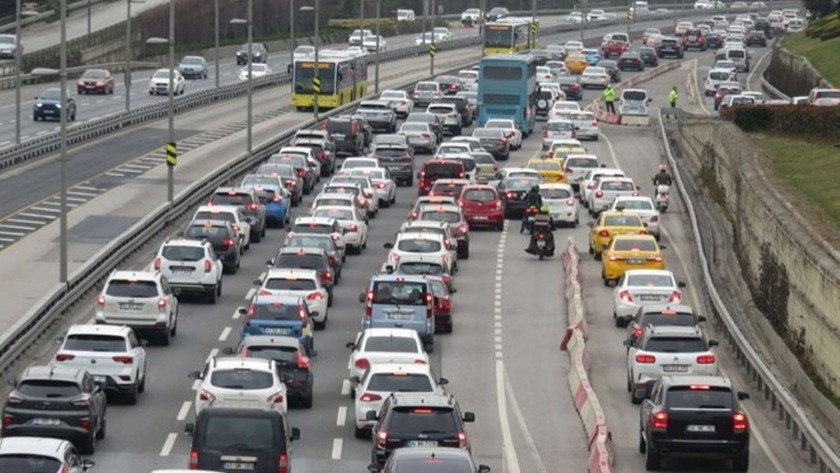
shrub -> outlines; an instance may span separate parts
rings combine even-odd
[[[789,135],[796,135],[811,136],[832,139],[840,139],[840,107],[825,107],[801,105],[782,105],[776,106],[758,105],[756,106],[738,106],[725,109],[721,111],[721,117],[734,123],[743,130],[748,132],[757,131],[765,131],[783,133]]]
[[[774,115],[770,107],[762,106],[754,107],[731,107],[732,112],[732,120],[738,127],[747,132],[765,130],[773,126],[774,120]]]

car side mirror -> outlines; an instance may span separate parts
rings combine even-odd
[[[195,426],[193,423],[188,423],[184,426],[184,430],[185,434],[192,436],[194,434]]]
[[[248,310],[244,307],[240,306],[237,310],[238,314],[242,315],[246,315],[247,311]]]
[[[294,427],[291,430],[290,441],[293,441],[300,440],[301,436],[300,428]]]
[[[367,411],[365,415],[365,419],[368,421],[376,421],[378,418],[378,414],[376,411],[370,410],[368,411]]]
[[[349,378],[349,381],[353,384],[359,384],[361,381],[359,376],[353,376]]]
[[[677,284],[679,288],[685,288],[687,286],[686,282],[682,281],[681,281]]]
[[[346,348],[350,349],[351,350],[355,350],[356,348],[356,344],[353,342],[349,342],[345,344]]]
[[[320,312],[318,311],[313,311],[309,313],[310,317],[316,317],[320,316]]]
[[[446,378],[441,377],[438,381],[438,384],[442,386],[449,384],[449,380]]]
[[[648,98],[647,101],[649,103],[650,103],[654,100],[652,98]]]
[[[453,288],[449,290],[450,294],[454,294],[454,293],[458,292],[457,288]]]
[[[719,342],[716,340],[715,340],[712,339],[708,340],[708,346],[710,347],[714,347],[719,346]]]
[[[465,412],[463,415],[463,422],[470,423],[475,422],[475,414],[472,412]]]
[[[626,328],[630,323],[632,319],[632,315],[624,315],[616,318],[616,325],[621,328]]]
[[[364,303],[365,301],[366,296],[365,293],[360,293],[358,297],[358,301],[361,303]],[[355,349],[355,345],[354,343],[354,347]],[[349,345],[348,346],[349,348]]]
[[[737,395],[738,400],[746,400],[750,399],[750,396],[748,392],[743,391],[739,391],[738,390]]]
[[[225,355],[234,355],[235,353],[235,349],[232,347],[225,347],[220,351]]]
[[[662,250],[666,250],[667,248],[667,246],[665,245],[659,245],[661,251]]]
[[[87,471],[92,468],[96,465],[95,461],[89,459],[86,459],[82,460],[81,465],[83,471]]]
[[[383,244],[383,248],[388,249],[392,249],[394,247],[393,243],[389,242]]]
[[[140,339],[140,342],[141,346],[145,348],[149,346],[150,343],[149,340],[145,339]]]
[[[491,469],[488,465],[486,465],[483,464],[478,466],[478,473],[488,473],[492,470]]]
[[[253,281],[252,279],[252,284],[258,286],[262,284],[262,280],[260,279],[254,279]]]
[[[203,379],[203,377],[200,371],[194,371],[188,374],[188,379],[194,380],[198,380]]]
[[[624,340],[622,344],[626,347],[628,347],[628,348],[632,346],[633,342],[630,338],[628,338]]]
[[[274,265],[274,259],[269,259],[268,261],[267,259],[265,264],[270,267]]]
[[[591,228],[595,227],[594,226],[594,222],[587,222],[587,226]]]
[[[698,323],[699,322],[705,322],[707,321],[707,317],[703,316],[697,316]]]
[[[64,339],[63,337],[58,337],[55,339],[55,343],[59,345],[61,345],[63,343]]]

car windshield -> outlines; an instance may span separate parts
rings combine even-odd
[[[634,239],[616,239],[614,245],[614,251],[639,251],[652,252],[657,251],[657,247],[655,241]]]
[[[193,262],[201,260],[205,255],[205,247],[170,245],[167,245],[162,250],[161,255],[168,260],[177,261],[186,261]]]
[[[158,289],[155,281],[127,280],[113,280],[109,282],[106,291],[107,295],[116,297],[137,298],[150,298],[159,296]]]
[[[420,238],[401,239],[397,246],[400,251],[412,253],[428,253],[439,252],[442,247],[441,243],[438,241]]]
[[[667,403],[670,408],[708,408],[733,409],[733,398],[731,390],[725,387],[701,386],[695,386],[693,390],[691,386],[676,386],[669,389],[667,397]]]
[[[616,206],[619,206],[629,210],[653,210],[653,205],[651,201],[638,199],[640,200],[621,200],[616,202]]]
[[[455,434],[459,427],[454,413],[452,407],[404,407],[400,406],[394,408],[393,412],[390,417],[388,428],[389,432],[414,434],[426,432],[441,433],[450,433]]]
[[[275,431],[274,423],[271,417],[255,416],[245,416],[234,414],[226,415],[214,414],[206,417],[202,445],[207,449],[212,449],[222,451],[240,448],[246,445],[248,451],[270,450],[276,448]]]
[[[106,71],[102,70],[88,70],[83,74],[82,78],[91,79],[102,79],[107,78],[108,75]]]
[[[569,189],[561,188],[541,188],[539,194],[545,199],[566,199],[572,197],[572,193]]]
[[[0,471],[12,473],[32,473],[60,471],[62,467],[61,461],[51,457],[33,454],[15,453],[17,454],[8,454],[0,455]],[[1,38],[0,42],[4,42]]]
[[[394,373],[377,373],[372,376],[367,386],[367,390],[379,392],[433,392],[433,387],[428,376],[424,374]]]
[[[123,352],[127,351],[127,344],[125,339],[120,336],[97,334],[72,334],[67,336],[62,350],[103,352]]]
[[[567,157],[564,164],[568,168],[598,168],[599,164],[597,160],[588,158],[581,158]]]
[[[673,280],[670,275],[660,274],[632,274],[627,276],[626,284],[627,286],[642,287],[673,287]]]
[[[40,93],[38,98],[41,100],[61,100],[61,93],[60,89],[55,88],[51,88],[43,91]]]
[[[333,218],[339,220],[355,220],[354,215],[353,216],[354,211],[350,209],[335,209],[317,208],[313,214],[313,217],[322,217]]]
[[[301,321],[299,312],[300,308],[297,303],[289,304],[284,304],[280,302],[272,302],[270,303],[259,303],[251,305],[248,312],[249,320],[271,320],[294,321]]]
[[[297,291],[312,290],[316,289],[315,281],[308,279],[276,278],[272,278],[267,280],[264,286],[266,289],[273,290],[279,290]]]
[[[425,283],[402,281],[378,281],[374,284],[373,291],[373,303],[382,304],[417,305],[427,305],[423,295],[427,292]]]
[[[633,182],[629,181],[605,181],[601,183],[600,189],[606,191],[634,191],[635,189]]]
[[[729,80],[730,76],[731,75],[727,72],[723,71],[711,71],[709,74],[709,79],[719,81],[724,81]]]
[[[607,216],[604,220],[604,226],[627,226],[642,227],[642,222],[638,217],[632,216]]]
[[[532,178],[524,178],[508,179],[506,182],[506,188],[509,190],[525,190],[529,189],[534,185],[539,185],[539,178],[534,177]]]
[[[198,65],[202,64],[202,59],[198,57],[186,57],[182,59],[181,64],[190,65]]]
[[[364,347],[364,352],[389,352],[412,353],[417,353],[418,349],[417,342],[412,338],[406,337],[379,336],[375,337],[367,337]]]
[[[554,161],[536,161],[528,164],[527,167],[540,171],[560,171],[561,169],[560,164]]]
[[[420,262],[405,262],[400,265],[399,270],[400,273],[414,275],[420,274],[425,275],[440,275],[444,273],[444,268],[439,264]]]
[[[210,378],[210,384],[216,387],[229,389],[246,390],[255,390],[266,389],[274,385],[274,379],[271,373],[261,371],[257,371],[246,368],[236,368],[234,369],[224,369],[213,371]]]
[[[456,223],[460,221],[461,217],[458,212],[452,211],[432,210],[434,211],[425,211],[421,213],[420,218],[422,220],[437,221],[451,223]],[[438,251],[433,249],[427,251]]]
[[[553,131],[564,132],[573,130],[574,126],[570,121],[549,121],[544,128],[548,131]]]
[[[657,337],[648,339],[643,348],[645,351],[671,353],[685,353],[704,352],[708,350],[705,342],[701,338],[691,337]]]
[[[25,380],[20,383],[17,388],[18,392],[29,397],[42,398],[59,398],[74,397],[81,394],[81,390],[77,383],[52,380]],[[12,470],[0,469],[3,473],[25,470]],[[40,471],[38,470],[26,470],[29,471]]]
[[[216,241],[228,237],[229,235],[227,228],[219,226],[192,225],[185,231],[185,237],[193,239],[199,239],[206,238],[212,241]]]
[[[492,201],[496,200],[496,194],[493,190],[489,189],[471,189],[463,192],[463,198],[466,200],[482,202]]]

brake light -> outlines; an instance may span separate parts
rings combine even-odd
[[[700,364],[714,364],[716,360],[714,355],[701,355],[697,357],[697,363]]]
[[[199,400],[207,402],[214,401],[216,398],[213,394],[206,390],[202,389],[199,395]]]
[[[309,359],[303,356],[301,352],[297,352],[297,367],[300,369],[306,369],[306,370],[310,369],[311,363]]]
[[[355,361],[354,366],[359,369],[363,370],[367,370],[370,366],[370,361],[365,358],[360,358]]]
[[[204,262],[204,271],[205,273],[209,273],[210,272],[212,268],[212,264],[210,260],[209,259],[205,259]]]
[[[682,299],[682,295],[680,291],[673,291],[668,301],[670,303],[680,303]]]
[[[650,364],[655,363],[655,356],[647,354],[637,354],[635,358],[635,362],[642,364]]]
[[[658,262],[662,262],[663,261],[663,257],[658,255],[647,259],[650,261]]]
[[[72,354],[58,353],[55,356],[56,361],[60,362],[72,360],[76,357]]]
[[[633,337],[637,339],[640,337],[641,337],[643,330],[640,328],[636,328],[633,333]]]
[[[354,224],[352,224],[348,227],[348,231],[352,232],[356,232],[359,230],[358,225]]]
[[[548,137],[548,130],[544,130],[543,135],[544,139],[546,137]]]
[[[651,428],[658,429],[667,430],[668,426],[668,412],[661,411],[653,414],[651,421]]]
[[[649,233],[645,230],[641,230],[637,233],[640,235],[646,235]]]
[[[324,282],[329,282],[332,280],[332,276],[333,276],[331,271],[327,270],[328,271],[324,271],[321,275],[321,281]],[[328,261],[329,264],[333,264],[334,260],[331,256]]]
[[[372,393],[368,393],[366,392],[360,397],[360,401],[364,402],[368,402],[379,401],[383,398],[380,395]]]
[[[654,215],[650,217],[650,222],[657,222],[659,221],[659,217],[658,215]]]
[[[374,187],[378,189],[385,189],[387,186],[388,185],[384,182],[378,182],[374,184]]]
[[[106,301],[104,295],[100,295],[97,299],[97,305],[100,306],[104,306]]]
[[[191,450],[190,454],[189,467],[191,469],[198,469],[198,452],[195,450]]]
[[[10,404],[17,404],[21,403],[25,400],[24,399],[20,397],[13,393],[7,398],[7,402]]]
[[[310,293],[307,297],[308,300],[322,300],[323,296],[320,292],[317,291]]]
[[[162,298],[159,298],[157,304],[159,311],[164,311],[167,309],[168,305],[168,299],[164,297],[160,297]]]
[[[458,438],[459,448],[466,448],[466,447],[468,443],[468,438],[466,433],[462,431],[458,431]]]
[[[436,299],[438,303],[437,306],[438,311],[443,313],[447,313],[452,310],[451,309],[451,302],[449,298],[447,297],[442,297],[437,299]]]
[[[368,317],[372,317],[372,303],[374,296],[374,295],[373,291],[368,291],[366,296],[365,309],[365,316]],[[390,254],[389,255],[389,259],[391,259]]]
[[[608,231],[606,230],[602,230],[597,234],[601,237],[609,237],[610,235]]]
[[[421,133],[421,137],[424,138],[430,138],[430,134],[428,133]]]
[[[458,227],[458,232],[462,234],[464,234],[468,233],[469,229],[469,228],[468,224],[464,223]]]
[[[384,449],[386,448],[388,436],[387,438],[387,432],[385,431],[378,431],[376,437],[377,448]]]
[[[597,127],[598,125],[598,124],[597,120],[593,120],[591,124],[592,127]]]
[[[131,364],[135,361],[134,360],[133,356],[119,355],[112,357],[112,360],[119,363],[127,364]]]
[[[283,391],[279,391],[269,396],[266,401],[270,403],[281,404],[284,402],[284,393]]]
[[[251,210],[256,210],[257,208],[257,207],[256,203],[252,202],[253,203],[249,203],[246,207],[246,209]]]
[[[619,296],[621,300],[628,303],[632,303],[634,299],[628,290],[624,290],[620,292]]]
[[[553,158],[555,155],[555,151],[553,150],[551,150],[547,153],[548,157]],[[573,134],[574,136],[574,131]]]
[[[234,246],[235,244],[234,240],[232,238],[228,238],[224,240],[223,243],[224,246],[229,248]]]
[[[432,294],[430,293],[426,293],[425,298],[425,299],[427,306],[427,314],[426,312],[427,319],[431,319],[433,317],[434,313],[433,306],[434,308],[434,298]]]
[[[747,417],[744,413],[740,412],[735,412],[733,415],[733,430],[737,432],[743,432],[749,429],[749,423]]]
[[[603,191],[599,190],[595,192],[595,198],[596,196],[598,198],[603,197],[604,193]]]
[[[507,196],[508,199],[514,199],[516,196],[517,195],[513,192],[507,192],[506,196]]]
[[[91,429],[91,421],[88,419],[82,419],[81,422],[81,428],[83,428],[85,430],[90,431]]]
[[[157,271],[159,271],[161,267],[161,259],[160,257],[156,257],[154,261],[154,269]]]
[[[274,202],[282,202],[282,196],[279,196],[281,195],[275,193],[273,199]]]
[[[288,455],[285,453],[281,453],[278,457],[278,473],[288,473]]]

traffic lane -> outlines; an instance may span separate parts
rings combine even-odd
[[[701,107],[706,114],[717,115],[714,105],[714,95],[709,96],[705,95],[705,79],[715,63],[714,56],[716,51],[712,51],[698,58],[696,78],[696,86],[702,103]],[[738,72],[737,77],[738,81],[742,86],[744,90],[761,90],[760,86],[753,85],[752,88],[748,82],[755,84],[760,80],[759,74],[755,74],[759,61],[764,62],[769,61],[769,55],[772,51],[774,40],[770,40],[767,47],[751,47],[747,49],[752,52],[751,63],[751,72]]]

